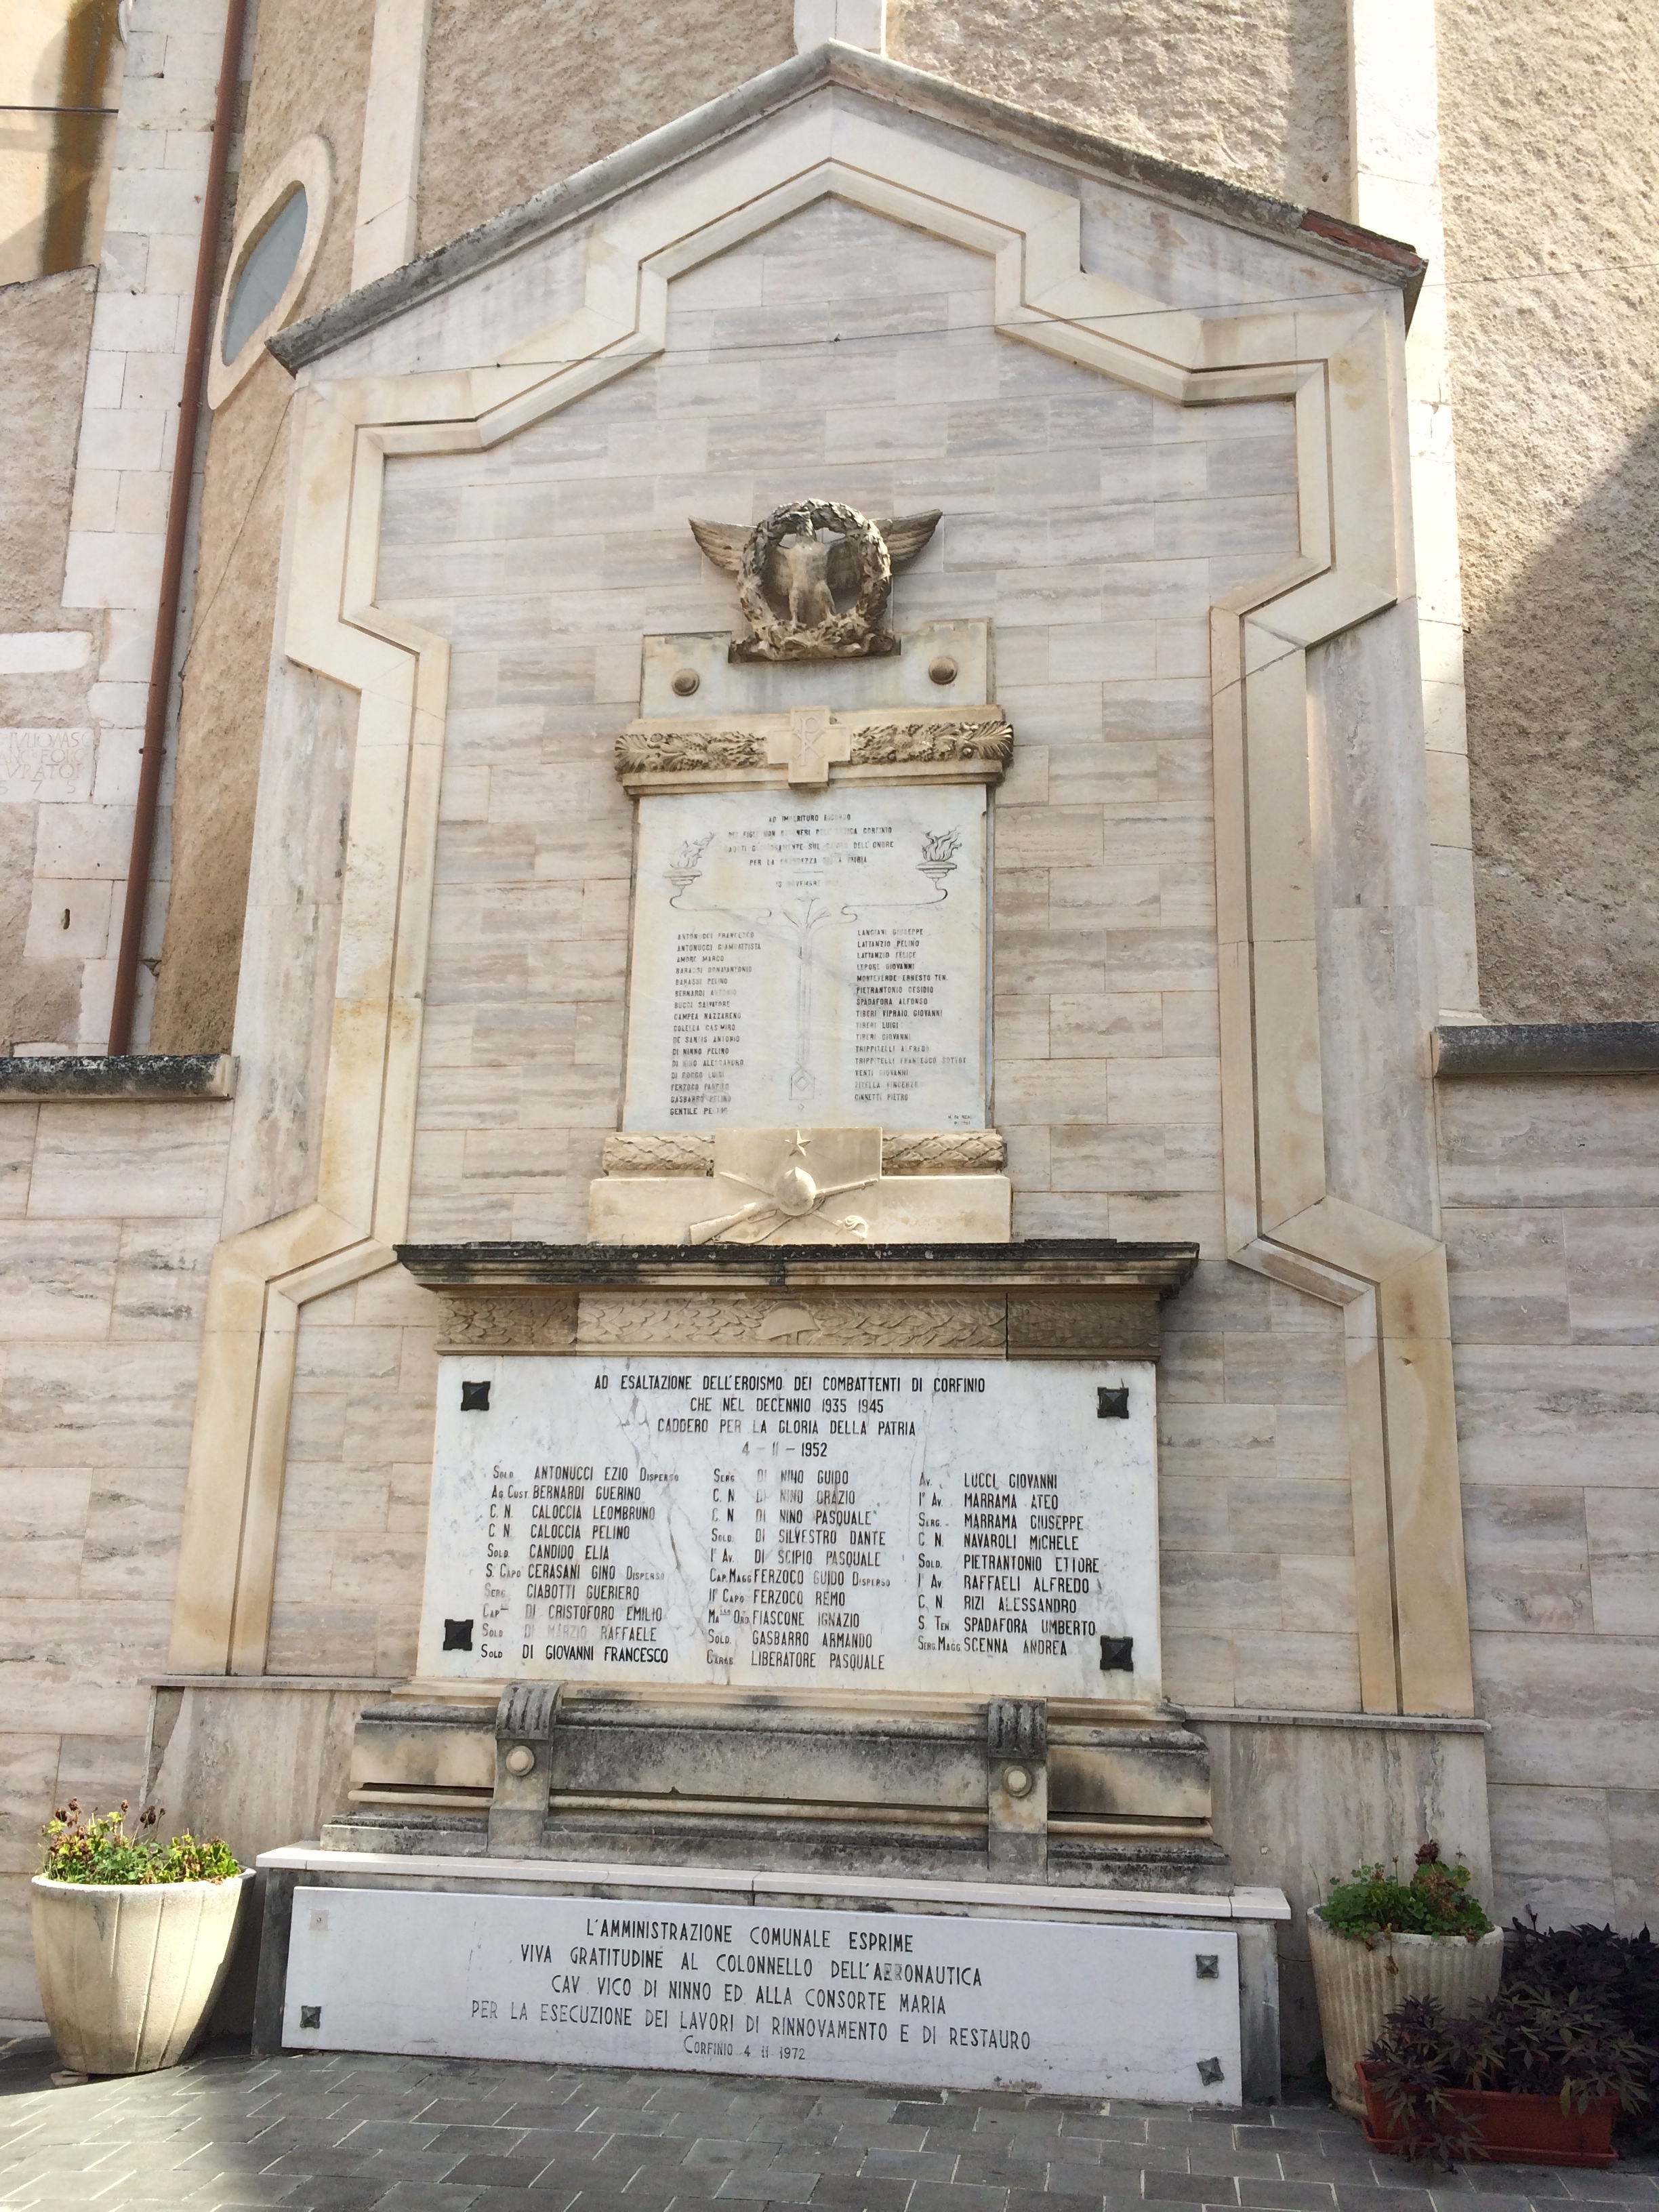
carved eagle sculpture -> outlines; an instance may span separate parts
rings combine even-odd
[[[750,527],[691,518],[689,526],[701,550],[716,566],[739,580],[740,596],[757,635],[733,647],[734,657],[776,659],[845,657],[896,649],[884,623],[891,572],[914,558],[929,543],[941,511],[869,521],[849,508],[830,508],[828,502],[803,502],[798,508],[780,510]],[[858,603],[844,613],[837,605],[837,595]]]

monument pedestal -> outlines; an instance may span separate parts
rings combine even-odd
[[[350,1810],[325,1828],[323,1844],[339,1850],[617,1861],[665,1866],[742,1864],[771,1872],[856,1869],[860,1874],[1218,1893],[1231,1887],[1231,1867],[1212,1836],[1208,1748],[1174,1716],[1102,1703],[834,1696],[819,1692],[614,1688],[595,1685],[515,1684],[492,1702],[430,1698],[419,1689],[363,1713],[356,1734]]]
[[[1029,1244],[405,1248],[404,1263],[453,1304],[441,1380],[419,1678],[358,1723],[349,1805],[313,1848],[273,1855],[260,2033],[270,2046],[401,2049],[1231,2101],[1277,2088],[1275,1893],[1239,1891],[1212,1832],[1208,1747],[1162,1698],[1158,1587],[1155,1373],[1158,1302],[1191,1271],[1192,1248],[1074,1242]],[[392,1955],[432,1960],[422,1991],[382,1994],[351,1962]]]
[[[389,2051],[974,2088],[997,2087],[1224,2106],[1276,2096],[1279,2088],[1276,1925],[1290,1917],[1282,1892],[1243,1888],[1204,1896],[864,1875],[356,1852],[300,1845],[261,1855],[264,1917],[253,2048]]]

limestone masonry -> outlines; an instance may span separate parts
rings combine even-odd
[[[1623,9],[1029,0],[583,0],[562,15],[468,0],[24,2],[2,103],[43,119],[8,167],[0,365],[15,430],[0,495],[0,2020],[39,2018],[26,1887],[53,1805],[150,1800],[265,1869],[221,2019],[268,2049],[422,2051],[1237,2104],[1318,2051],[1304,1916],[1333,1875],[1437,1836],[1498,1914],[1640,1925],[1659,1910],[1659,951],[1654,935],[1650,279],[1627,210],[1651,197],[1654,39]],[[420,1964],[394,1991],[362,1968],[392,1952]]]

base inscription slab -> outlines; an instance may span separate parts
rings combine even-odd
[[[1150,1363],[819,1358],[453,1354],[442,1358],[419,1671],[428,1680],[543,1679],[1149,1700],[1159,1696],[1154,1370]]]
[[[474,2057],[969,2088],[991,2087],[1231,2106],[1242,2096],[1237,1936],[1229,1932],[1006,1918],[605,1899],[302,1887],[295,1891],[283,2039],[288,2047]]]

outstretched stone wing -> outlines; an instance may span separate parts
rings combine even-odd
[[[873,520],[873,526],[887,546],[892,568],[896,570],[920,552],[927,543],[941,517],[941,510],[933,510],[915,516]],[[863,580],[857,556],[844,539],[831,548],[828,566],[828,579],[833,588],[839,592],[859,591]]]
[[[690,528],[702,551],[719,568],[734,577],[740,574],[744,548],[752,532],[751,526],[728,524],[689,517]]]
[[[930,510],[913,516],[875,520],[875,526],[886,544],[893,568],[896,570],[918,555],[929,542],[941,517],[942,510]]]

